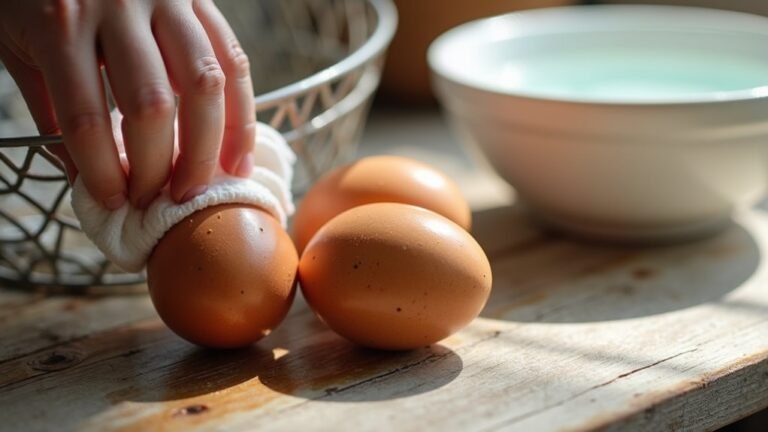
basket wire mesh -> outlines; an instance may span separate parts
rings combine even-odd
[[[396,27],[396,12],[390,0],[221,0],[216,3],[232,25],[251,61],[256,93],[257,117],[281,132],[299,157],[292,190],[299,196],[320,175],[354,156],[372,97],[377,87],[386,49]],[[45,149],[45,145],[60,145],[60,137],[32,137],[34,126],[19,93],[8,75],[0,64],[0,137],[0,163],[0,280],[6,285],[75,291],[128,286],[143,282],[144,274],[125,273],[108,261],[84,236],[69,204],[70,189],[59,161]]]

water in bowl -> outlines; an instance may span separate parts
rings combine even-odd
[[[531,96],[572,100],[633,103],[674,102],[727,99],[736,92],[748,92],[768,97],[768,41],[739,35],[722,36],[702,35],[703,40],[685,39],[665,39],[656,34],[613,39],[609,36],[577,35],[572,38],[528,38],[524,42],[503,43],[481,55],[478,68],[479,78],[494,85],[498,90]],[[730,38],[746,39],[736,44]],[[764,43],[761,49],[756,43]]]

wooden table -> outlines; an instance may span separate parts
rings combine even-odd
[[[363,153],[386,152],[412,155],[442,167],[459,181],[475,207],[475,234],[493,262],[494,293],[481,317],[460,333],[432,347],[404,353],[384,353],[356,348],[326,329],[299,299],[281,328],[251,349],[218,353],[197,349],[174,336],[156,317],[146,294],[99,297],[54,296],[0,289],[0,431],[72,430],[255,430],[544,431],[627,430],[712,430],[768,406],[768,218],[759,209],[739,213],[733,226],[716,237],[684,245],[650,248],[591,245],[541,231],[516,209],[511,191],[482,167],[463,157],[436,113],[376,113],[369,128]]]

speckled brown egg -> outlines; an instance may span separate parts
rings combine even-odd
[[[246,346],[265,336],[280,323],[287,313],[294,297],[298,255],[289,236],[272,216],[258,208],[239,205],[222,205],[204,209],[186,218],[166,233],[154,250],[149,260],[147,270],[149,291],[156,310],[167,326],[181,337],[195,344],[208,347],[227,348]]]
[[[492,280],[490,264],[481,247],[461,226],[434,212],[414,206],[394,203],[378,203],[356,207],[340,214],[323,226],[311,240],[300,260],[299,277],[302,290],[311,307],[330,328],[355,343],[369,347],[391,350],[411,349],[435,343],[464,327],[480,313],[490,293]]]
[[[415,205],[434,211],[452,220],[459,225],[468,230],[471,224],[471,210],[457,185],[443,173],[428,165],[411,159],[397,156],[375,156],[364,158],[330,172],[319,180],[304,197],[294,217],[292,231],[297,249],[301,252],[317,230],[333,217],[346,210],[360,205],[379,202],[391,202]]]

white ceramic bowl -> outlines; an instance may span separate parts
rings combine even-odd
[[[545,220],[578,233],[626,239],[651,240],[693,236],[723,226],[736,206],[752,204],[764,194],[768,180],[768,19],[752,15],[697,8],[658,6],[579,6],[518,12],[468,23],[445,33],[431,45],[428,56],[437,93],[449,118],[466,140],[479,147],[501,176],[511,184],[528,207]]]

